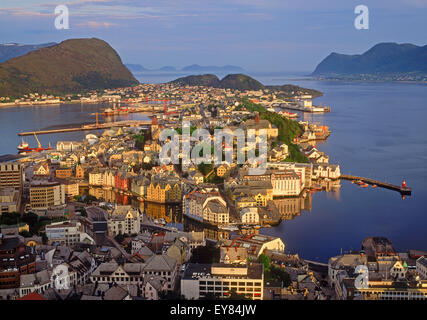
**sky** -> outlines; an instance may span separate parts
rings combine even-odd
[[[39,0],[0,0],[0,43],[15,43],[34,44],[50,42],[60,42],[67,39],[96,37],[107,41],[120,55],[125,63],[137,63],[149,68],[156,68],[167,65],[181,67],[192,64],[209,65],[223,65],[230,64],[240,66],[249,71],[312,71],[320,61],[332,52],[351,54],[363,53],[378,42],[412,43],[418,45],[427,45],[427,0],[235,0]],[[354,25],[355,7],[362,4],[369,8],[369,30],[357,30]],[[59,5],[66,5],[69,11],[69,30],[59,30],[55,28],[55,8]]]

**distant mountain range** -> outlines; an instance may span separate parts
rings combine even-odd
[[[385,76],[394,74],[402,76],[404,74],[408,75],[427,74],[427,45],[422,47],[411,44],[381,43],[374,46],[363,54],[349,55],[336,53],[332,53],[327,57],[317,66],[312,75],[317,76],[327,76],[372,75]]]
[[[22,56],[32,51],[42,48],[52,46],[57,44],[53,42],[49,43],[33,45],[29,45],[13,43],[5,44],[0,44],[0,63],[16,57]]]
[[[194,73],[205,72],[229,73],[228,72],[238,73],[246,71],[240,67],[231,65],[219,66],[202,66],[195,64],[178,69],[172,66],[165,66],[158,69],[150,69],[146,68],[141,65],[137,64],[126,64],[130,71],[137,73],[148,72],[190,72]]]
[[[215,74],[204,74],[202,75],[192,75],[179,78],[170,82],[178,85],[205,86],[228,89],[235,89],[243,91],[248,90],[261,90],[268,89],[274,91],[278,91],[282,92],[282,95],[290,97],[291,96],[305,94],[309,94],[315,97],[321,96],[323,94],[316,90],[304,88],[293,85],[271,86],[264,86],[263,84],[249,76],[242,74],[229,74],[220,80]]]
[[[119,55],[107,42],[94,38],[89,39],[75,39],[67,40],[58,44],[32,51],[23,56],[10,59],[0,64],[0,96],[20,96],[24,94],[37,92],[39,93],[60,94],[75,93],[90,90],[122,87],[134,85],[139,83],[132,74],[123,64]]]

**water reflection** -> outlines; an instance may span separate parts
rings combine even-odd
[[[130,205],[135,208],[138,208],[154,220],[164,220],[167,226],[172,227],[188,232],[195,231],[204,232],[206,239],[217,240],[229,239],[236,235],[260,234],[260,226],[253,227],[247,226],[242,228],[238,231],[232,231],[218,228],[210,225],[206,225],[183,216],[181,204],[164,204],[141,201],[134,197],[115,190],[96,187],[80,187],[80,195],[86,194],[90,195],[102,201],[124,205]],[[319,191],[313,190],[304,192],[300,197],[293,197],[273,200],[281,216],[282,224],[301,215],[302,210],[308,212],[312,210],[312,194]],[[323,181],[318,184],[332,197],[339,200],[340,181]]]

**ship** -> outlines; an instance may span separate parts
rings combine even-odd
[[[29,147],[28,143],[27,143],[22,139],[21,143],[17,148],[19,151],[19,153],[22,153],[39,152],[47,150],[53,150],[49,142],[49,146],[45,148],[43,147],[42,146],[36,134],[34,132],[34,136],[37,141],[38,145],[36,148],[33,148]]]
[[[123,106],[118,109],[114,107],[112,108],[108,108],[103,111],[103,115],[105,116],[109,116],[123,114],[127,114],[129,113],[129,109],[127,107],[123,107]]]
[[[28,143],[26,143],[22,138],[21,144],[16,148],[20,151],[30,148],[29,147]]]

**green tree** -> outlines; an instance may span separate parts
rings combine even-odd
[[[261,254],[258,259],[259,263],[260,263],[264,265],[264,271],[269,271],[270,269],[270,264],[271,266],[270,259],[270,258],[264,254]]]

